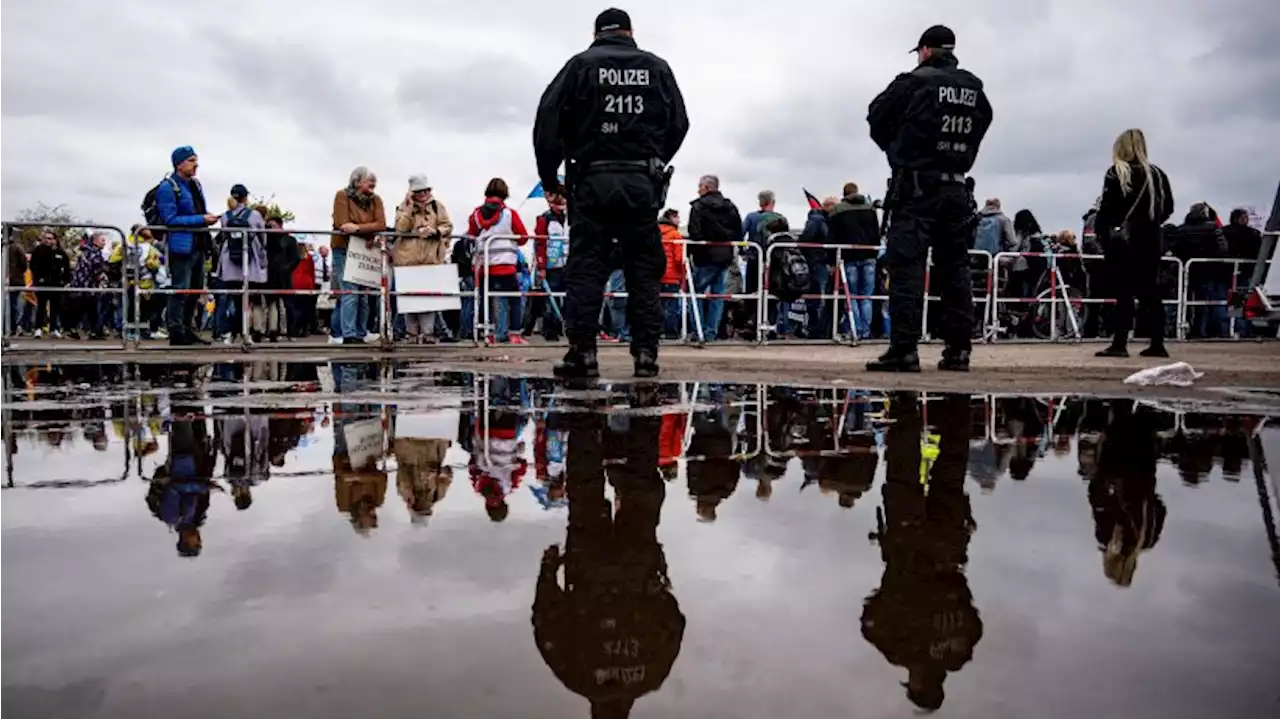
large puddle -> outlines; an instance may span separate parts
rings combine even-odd
[[[732,717],[912,717],[928,709],[959,717],[1274,717],[1280,704],[1280,546],[1276,536],[1277,484],[1264,463],[1280,461],[1280,423],[1260,415],[1112,398],[926,394],[699,383],[566,389],[549,380],[447,372],[413,364],[259,363],[246,364],[5,366],[3,533],[3,714],[7,717]]]

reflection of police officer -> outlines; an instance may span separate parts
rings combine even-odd
[[[546,191],[558,190],[557,169],[565,161],[570,217],[570,250],[567,262],[565,320],[570,349],[555,374],[565,377],[597,377],[596,340],[604,285],[613,265],[615,240],[620,251],[628,295],[627,307],[636,377],[655,377],[662,316],[659,293],[665,262],[657,221],[670,176],[666,167],[681,145],[689,127],[682,96],[669,66],[658,56],[639,49],[632,38],[630,17],[622,10],[610,9],[600,14],[595,23],[595,39],[590,48],[570,59],[545,91],[540,103],[533,134],[539,177]]]
[[[937,25],[925,31],[916,47],[920,65],[912,72],[901,74],[871,103],[868,116],[871,137],[886,154],[893,173],[884,207],[890,214],[886,254],[890,275],[889,298],[892,332],[890,348],[881,358],[868,364],[868,371],[919,372],[918,354],[927,252],[932,247],[935,279],[940,290],[942,305],[941,327],[946,346],[939,369],[967,372],[973,321],[971,287],[967,251],[972,215],[965,175],[977,157],[980,144],[992,120],[992,111],[979,78],[959,67],[953,54],[956,39],[950,29]]]
[[[601,415],[576,416],[567,441],[568,530],[563,556],[555,544],[544,553],[532,613],[535,641],[545,661],[565,687],[591,701],[593,717],[627,717],[636,699],[661,687],[680,650],[685,620],[670,589],[664,553],[655,535],[666,490],[657,470],[660,416],[631,416],[627,433],[605,432]],[[604,494],[606,462],[616,494],[616,513]],[[606,457],[604,446],[623,448],[616,459]],[[565,568],[563,589],[556,575],[561,564]]]
[[[969,417],[969,396],[952,394],[940,403],[938,454],[928,474],[922,463],[923,426],[916,396],[895,397],[890,411],[895,420],[886,439],[886,480],[883,486],[884,518],[878,538],[886,566],[879,589],[867,599],[862,617],[862,634],[894,665],[908,669],[907,697],[921,709],[939,709],[945,697],[943,686],[947,673],[957,671],[969,661],[982,635],[982,625],[964,574],[970,537],[975,526],[963,484],[967,461]]]

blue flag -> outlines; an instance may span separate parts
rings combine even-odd
[[[542,184],[540,180],[531,190],[526,199],[543,198],[546,196]],[[563,175],[557,175],[558,179],[562,184],[564,180]]]

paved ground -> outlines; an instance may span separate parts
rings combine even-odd
[[[864,371],[863,364],[884,350],[882,343],[849,348],[824,344],[759,346],[727,343],[698,348],[677,345],[662,348],[663,378],[673,379],[847,385],[884,388],[951,389],[990,392],[1023,392],[1142,393],[1123,386],[1122,379],[1137,370],[1160,362],[1136,357],[1125,360],[1102,359],[1092,356],[1101,344],[1014,344],[977,346],[971,374],[938,373],[932,366],[941,350],[937,345],[923,347],[924,373],[904,376],[871,374]],[[225,359],[322,360],[332,358],[400,358],[436,362],[455,368],[546,375],[565,350],[559,346],[477,348],[466,345],[444,345],[433,347],[401,347],[387,353],[375,347],[351,348],[311,341],[258,346],[248,355],[236,347],[168,348],[164,343],[149,343],[129,353],[109,344],[23,340],[4,351],[3,362],[50,361],[52,349],[60,362],[140,361],[145,362],[202,361]],[[1206,374],[1197,384],[1199,390],[1216,387],[1280,388],[1280,342],[1171,343],[1172,360],[1185,360]],[[626,348],[614,345],[601,348],[602,374],[620,379],[630,375],[630,358]],[[1181,393],[1165,388],[1160,394]]]

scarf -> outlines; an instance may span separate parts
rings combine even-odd
[[[358,193],[355,187],[347,187],[346,192],[347,196],[359,207],[364,210],[370,209],[373,203],[373,199],[374,195],[371,193],[367,195],[362,195]]]

